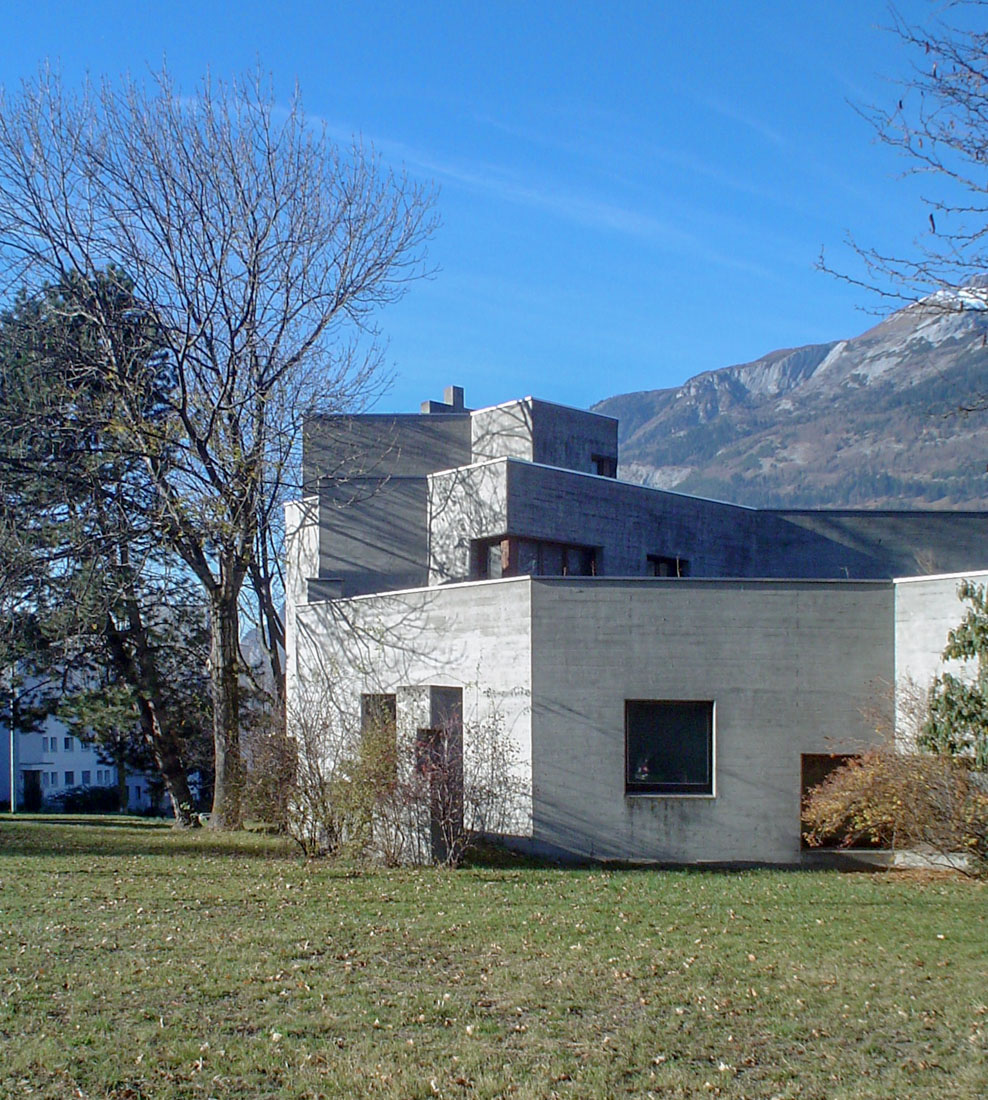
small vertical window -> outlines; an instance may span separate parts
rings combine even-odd
[[[64,751],[69,752],[73,751],[74,745],[74,738],[71,736],[65,736],[63,745]]]
[[[473,540],[471,544],[471,579],[496,579],[505,574],[506,540],[494,539],[496,540]]]
[[[375,775],[378,782],[389,784],[397,778],[397,743],[396,694],[363,694],[361,698],[361,753],[364,765]]]
[[[81,774],[81,781],[82,785],[87,786],[91,785],[91,771],[87,770],[83,770]]]
[[[596,475],[611,478],[616,478],[617,466],[617,457],[593,454],[591,460],[593,471]]]
[[[68,770],[64,772],[64,785],[69,787],[74,785],[74,771]]]

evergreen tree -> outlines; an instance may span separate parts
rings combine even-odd
[[[948,634],[948,641],[942,655],[944,659],[968,660],[975,663],[974,676],[968,680],[946,672],[936,677],[929,693],[929,714],[921,734],[921,744],[934,753],[969,757],[977,771],[988,771],[988,587],[965,581],[959,586],[958,597],[969,605],[962,622]]]
[[[8,587],[7,654],[38,686],[31,697],[68,715],[85,715],[92,731],[111,730],[116,745],[124,728],[136,739],[129,757],[150,754],[182,821],[192,821],[187,771],[188,716],[200,714],[207,694],[205,617],[200,597],[173,556],[163,552],[155,530],[155,497],[142,461],[128,449],[121,419],[128,414],[107,382],[101,334],[90,322],[94,294],[113,304],[118,355],[127,359],[132,391],[141,394],[141,415],[158,426],[166,449],[168,427],[161,400],[174,384],[152,326],[124,274],[110,270],[89,281],[74,274],[32,296],[24,293],[0,323],[0,513],[6,517],[4,553],[17,570]],[[130,721],[118,717],[121,690],[129,697]]]

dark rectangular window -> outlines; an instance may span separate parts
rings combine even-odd
[[[649,794],[713,794],[713,701],[627,700],[625,704],[626,742],[626,792]]]
[[[610,478],[616,478],[617,468],[617,457],[594,454],[591,459],[594,474]]]
[[[73,737],[69,736],[64,736],[64,751],[69,752],[73,751],[74,747],[74,741]]]
[[[506,574],[506,564],[504,560],[507,548],[507,540],[496,539],[492,540],[471,540],[471,579],[496,579]]]
[[[392,694],[362,694],[361,699],[361,730],[363,734],[373,731],[388,732],[392,734],[396,731],[396,696]]]
[[[689,575],[689,563],[687,559],[676,556],[666,556],[654,554],[648,554],[646,565],[646,575],[657,577],[685,577]]]
[[[474,540],[471,545],[471,579],[483,579],[524,575],[541,576],[598,576],[598,550],[594,547],[510,536],[502,539]]]
[[[74,785],[74,771],[65,771],[64,776],[64,786],[70,787]]]
[[[360,753],[364,773],[373,777],[373,782],[387,786],[397,779],[397,743],[396,694],[362,694],[361,699],[361,734]]]

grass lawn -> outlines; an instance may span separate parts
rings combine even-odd
[[[0,817],[0,1096],[137,1099],[143,1097],[614,1097],[980,1098],[988,1095],[988,887],[958,878],[899,874],[657,872],[484,866],[458,871],[349,869],[325,862],[302,863],[276,839],[260,836],[216,837],[128,819],[13,819]]]

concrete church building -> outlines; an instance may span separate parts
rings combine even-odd
[[[549,854],[662,862],[739,861],[798,863],[801,859],[800,801],[804,782],[835,754],[860,752],[895,721],[895,686],[930,683],[949,629],[964,613],[955,593],[960,578],[988,579],[988,513],[758,510],[619,481],[616,420],[527,397],[481,411],[465,409],[462,390],[451,386],[443,402],[425,402],[420,413],[317,418],[308,425],[304,449],[305,497],[288,508],[288,675],[290,707],[330,700],[340,722],[358,723],[370,712],[387,715],[400,739],[451,721],[462,723],[464,755],[493,712],[512,745],[525,805],[511,829],[513,841]]]

